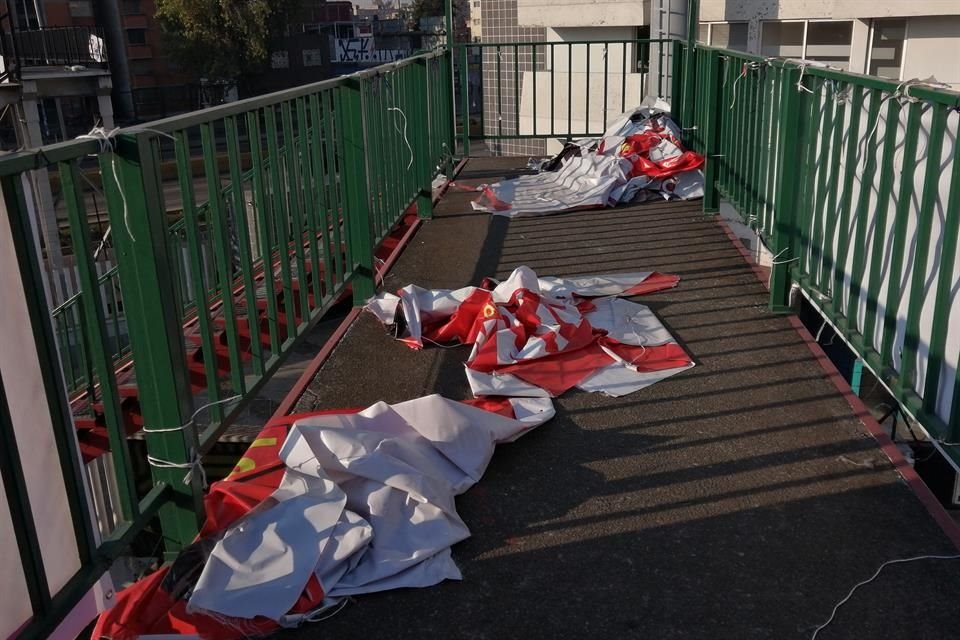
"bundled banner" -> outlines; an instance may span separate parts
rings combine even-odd
[[[679,130],[668,114],[670,106],[659,100],[653,107],[643,106],[624,114],[614,122],[601,139],[571,142],[558,157],[546,163],[547,170],[535,175],[528,175],[480,187],[481,196],[471,204],[474,209],[508,217],[542,215],[574,210],[599,208],[648,199],[691,199],[703,196],[703,156],[682,147]]]
[[[631,393],[694,366],[691,359],[648,307],[615,296],[637,295],[674,287],[680,281],[677,276],[646,272],[566,278],[540,278],[528,267],[519,267],[502,283],[487,281],[480,287],[468,287],[456,290],[427,290],[410,284],[395,295],[382,292],[365,307],[383,323],[405,332],[397,338],[414,348],[423,348],[424,342],[441,344],[458,343],[474,347],[465,363],[467,379],[475,396],[555,397],[574,387],[617,397]]]
[[[337,411],[293,416],[266,426],[228,479],[214,484],[205,500],[207,520],[197,542],[183,551],[172,565],[165,567],[119,594],[115,606],[100,617],[92,637],[123,640],[161,634],[186,634],[213,640],[229,640],[262,635],[316,618],[345,596],[403,587],[424,587],[461,576],[450,555],[450,546],[471,534],[455,510],[454,498],[480,480],[498,443],[510,442],[554,416],[553,404],[547,399],[502,399],[459,403],[434,395],[392,405],[380,402],[362,411]]]

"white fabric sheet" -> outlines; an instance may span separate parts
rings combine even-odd
[[[299,618],[286,615],[314,573],[329,598],[396,588],[428,586],[461,576],[450,554],[450,546],[471,535],[456,511],[454,497],[476,483],[484,473],[497,443],[512,441],[554,415],[550,399],[518,399],[514,404],[516,420],[434,395],[394,405],[378,403],[357,414],[314,416],[295,422],[279,454],[287,469],[280,486],[269,499],[230,528],[213,550],[188,603],[191,609],[237,618],[267,617],[285,623]]]

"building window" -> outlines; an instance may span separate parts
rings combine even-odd
[[[803,45],[805,29],[805,22],[764,22],[762,26],[761,39],[761,55],[770,57],[803,58]]]
[[[745,22],[733,22],[731,23],[700,23],[698,29],[698,42],[716,47],[747,52],[748,24]]]
[[[849,21],[792,21],[788,22],[763,22],[761,34],[761,54],[765,56],[812,60],[826,63],[835,68],[845,69],[849,68],[853,24]]]
[[[146,29],[138,28],[140,29],[127,29],[127,40],[130,45],[147,45],[146,36]]]
[[[123,0],[122,4],[122,8],[123,14],[128,15],[138,15],[142,14],[141,0]]]
[[[71,0],[69,3],[69,10],[71,17],[94,17],[91,0]]]
[[[872,31],[869,69],[868,74],[883,77],[900,80],[904,45],[906,33],[906,21],[902,19],[884,19],[872,21]]]
[[[805,58],[826,63],[833,67],[843,69],[849,69],[850,61],[850,53],[853,23],[848,21],[818,21],[807,23]]]
[[[738,23],[718,23],[711,25],[710,34],[710,42],[711,46],[747,52],[748,27],[747,23],[743,22]]]

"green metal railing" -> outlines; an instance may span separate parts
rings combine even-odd
[[[667,76],[664,72],[670,40],[644,39],[622,39],[616,40],[513,43],[462,43],[454,45],[455,56],[460,69],[459,113],[461,145],[465,155],[469,155],[471,140],[533,140],[551,137],[568,139],[600,136],[607,127],[608,121],[635,105],[647,94],[665,95]],[[470,53],[480,51],[486,123],[480,136],[470,136],[469,118],[468,61]],[[651,48],[657,53],[659,74],[651,78],[650,63]]]
[[[0,158],[0,183],[6,208],[25,230],[30,225],[21,175],[39,168],[56,168],[62,182],[81,291],[56,310],[46,340],[59,350],[69,388],[86,390],[98,399],[107,429],[119,493],[122,524],[99,545],[91,541],[89,506],[79,498],[73,506],[80,514],[77,536],[84,551],[83,567],[66,594],[39,590],[34,619],[23,634],[43,637],[151,518],[158,517],[168,555],[190,543],[198,530],[203,491],[197,473],[185,484],[186,467],[198,461],[309,328],[349,290],[357,303],[374,294],[374,248],[413,205],[421,217],[431,216],[431,183],[438,172],[451,168],[454,141],[450,53],[441,50],[344,77],[121,130],[108,143],[82,139]],[[98,156],[114,243],[115,269],[100,273],[96,270],[79,164],[88,155]],[[154,486],[146,495],[138,492],[121,409],[116,367],[125,358],[132,360]],[[210,424],[202,428],[189,424],[196,405],[215,403],[209,410]],[[178,191],[183,217],[172,224],[166,216],[167,198]],[[31,556],[23,568],[39,580],[43,558]],[[115,340],[124,321],[130,345]],[[190,149],[203,153],[200,171]],[[57,425],[70,440],[71,424]],[[205,204],[197,205],[199,191],[207,193]],[[174,174],[161,161],[172,158]]]
[[[960,231],[960,94],[919,82],[899,83],[791,61],[773,60],[698,45],[693,51],[678,43],[678,65],[690,61],[695,72],[681,84],[674,103],[689,111],[690,145],[708,156],[706,210],[717,210],[720,197],[727,199],[774,253],[770,300],[773,309],[789,311],[791,286],[796,286],[952,458],[960,461],[960,378],[957,374],[958,336],[955,309],[960,308],[957,242]]]

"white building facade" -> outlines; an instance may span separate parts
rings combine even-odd
[[[669,93],[669,80],[658,86],[646,78],[656,78],[662,61],[665,76],[671,71],[668,57],[661,60],[655,46],[646,57],[632,45],[564,45],[560,43],[646,38],[685,37],[688,0],[483,0],[481,39],[486,42],[535,40],[559,44],[528,53],[521,70],[519,100],[502,87],[500,105],[491,100],[491,57],[484,59],[485,124],[489,134],[497,122],[519,121],[518,134],[549,131],[583,130],[586,123],[591,132],[602,130],[604,120],[622,111],[621,106],[637,104],[644,96]],[[932,78],[960,89],[960,0],[700,0],[698,39],[704,43],[760,55],[815,60],[846,70],[900,80]],[[534,109],[532,94],[549,95],[552,87],[555,104],[540,100]],[[545,151],[554,152],[560,144],[551,142]],[[509,51],[501,52],[502,63]],[[531,63],[537,66],[535,79]]]

